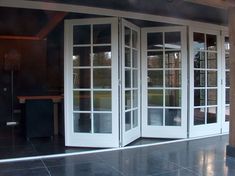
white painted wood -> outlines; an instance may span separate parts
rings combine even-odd
[[[141,41],[142,47],[141,45],[142,55],[141,61],[142,63],[142,136],[144,137],[171,138],[187,138],[187,82],[187,46],[186,27],[155,27],[151,28],[143,28],[141,32]],[[182,56],[181,79],[181,88],[179,88],[181,91],[181,126],[158,126],[148,125],[148,84],[147,79],[148,81],[147,72],[148,68],[147,67],[147,34],[154,32],[180,32],[181,36],[181,52]],[[165,54],[162,58],[164,59]],[[165,108],[164,105],[163,108]]]
[[[95,18],[97,19],[75,20],[66,20],[65,23],[65,74],[64,72],[65,78],[65,86],[64,84],[65,90],[65,145],[68,146],[94,147],[119,147],[119,121],[118,86],[118,20],[115,18]],[[108,134],[104,133],[94,133],[93,126],[91,132],[92,133],[82,133],[74,132],[74,128],[73,113],[73,105],[73,68],[72,58],[73,50],[73,26],[76,25],[85,25],[102,24],[111,24],[111,39],[112,67],[111,65],[112,71],[112,110],[109,112],[112,113],[112,133]],[[92,118],[93,117],[93,108],[88,112],[92,114]],[[93,91],[92,86],[89,90]],[[93,118],[92,119],[92,125],[93,123]],[[92,71],[93,66],[91,66]],[[106,111],[102,113],[107,113]],[[92,80],[92,73],[91,78]]]

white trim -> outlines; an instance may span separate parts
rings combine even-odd
[[[70,153],[57,154],[49,155],[34,156],[30,157],[26,157],[7,159],[0,159],[0,163],[12,162],[25,161],[40,159],[46,159],[62,157],[73,156],[77,156],[86,154],[90,154],[106,152],[115,151],[119,151],[133,149],[147,147],[158,146],[168,144],[172,144],[181,142],[185,142],[190,141],[202,139],[213,137],[224,136],[229,134],[224,133],[226,134],[206,135],[208,136],[190,138],[174,140],[173,141],[169,141],[157,143],[147,144],[143,144],[135,146],[129,146],[117,148],[105,149],[100,149],[93,151],[85,151]]]
[[[116,17],[120,17],[134,19],[146,20],[156,22],[168,23],[172,24],[190,26],[201,27],[208,26],[208,28],[217,28],[221,30],[228,30],[228,27],[226,26],[219,25],[206,23],[197,21],[181,19],[172,17],[168,17],[164,16],[148,14],[145,13],[131,12],[120,10],[116,10],[104,8],[92,7],[84,6],[80,5],[66,4],[58,3],[40,2],[36,1],[20,0],[15,1],[7,0],[1,0],[0,2],[0,6],[5,7],[14,7],[18,8],[37,9],[42,10],[59,11],[70,12],[79,13],[90,14],[107,16]]]

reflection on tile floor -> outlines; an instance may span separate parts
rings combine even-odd
[[[235,158],[226,157],[225,153],[228,142],[228,135],[208,138],[182,142],[145,147],[95,153],[55,158],[30,161],[6,163],[0,163],[0,175],[8,176],[19,175],[29,175],[34,176],[38,175],[43,176],[109,176],[235,176]]]

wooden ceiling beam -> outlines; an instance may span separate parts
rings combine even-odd
[[[13,40],[42,40],[38,37],[32,36],[21,36],[7,35],[0,35],[0,39]]]
[[[42,28],[36,36],[37,37],[41,39],[44,39],[57,25],[61,20],[63,20],[67,13],[68,12],[55,12],[49,20],[45,27]]]
[[[185,1],[193,3],[198,4],[209,6],[223,9],[228,9],[230,7],[235,7],[235,1],[233,0],[185,0]]]

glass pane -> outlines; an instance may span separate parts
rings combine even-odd
[[[87,133],[91,133],[91,117],[90,119],[91,114],[89,113],[74,113],[74,132]]]
[[[138,125],[138,110],[134,110],[133,113],[133,128],[137,127]]]
[[[131,30],[129,28],[125,27],[125,44],[126,46],[130,46],[131,40]]]
[[[138,68],[138,54],[136,50],[132,50],[132,67],[134,68]]]
[[[194,73],[194,87],[205,87],[205,71],[199,70],[195,70]]]
[[[166,109],[165,112],[165,125],[168,126],[181,126],[181,110],[179,109]]]
[[[130,67],[131,65],[131,52],[130,54],[131,50],[132,49],[126,48],[125,49],[125,67]]]
[[[206,36],[207,50],[212,50],[216,51],[217,49],[217,39],[216,35],[211,35],[207,34]]]
[[[201,51],[198,51],[194,53],[194,68],[205,68],[205,52]]]
[[[211,107],[207,108],[207,124],[212,123],[216,123],[217,121],[217,108],[215,107]]]
[[[147,56],[148,62],[148,68],[163,68],[163,52],[161,51],[157,52],[157,51],[153,52],[148,52],[148,58]]]
[[[132,30],[132,46],[133,48],[137,48],[138,40],[138,33],[136,31]]]
[[[111,111],[112,104],[111,97],[111,91],[94,91],[94,111]]]
[[[73,91],[73,101],[74,111],[90,111],[91,109],[91,95],[90,91]]]
[[[74,26],[73,29],[73,44],[77,45],[80,44],[91,44],[91,30],[90,25],[82,25],[80,26]]]
[[[180,107],[181,105],[181,90],[165,90],[165,106],[169,106]]]
[[[203,89],[195,89],[194,92],[194,106],[204,106],[205,104],[205,90]]]
[[[127,69],[125,69],[125,87],[127,88],[131,88],[131,70]]]
[[[148,86],[151,87],[163,87],[163,71],[159,70],[161,71],[148,71]]]
[[[217,105],[217,89],[208,89],[207,94],[207,104],[210,105]]]
[[[131,109],[131,91],[125,91],[125,107],[126,111],[127,109]]]
[[[181,47],[181,37],[180,32],[166,32],[165,35],[165,49],[180,49]]]
[[[163,90],[148,90],[148,106],[163,106]]]
[[[207,55],[207,68],[216,69],[217,67],[217,53],[208,52]]]
[[[181,52],[179,51],[175,52],[177,51],[166,51],[165,54],[165,64],[166,68],[181,68]]]
[[[111,25],[109,24],[100,24],[96,25],[93,25],[93,43],[96,44],[110,44],[111,42]]]
[[[226,65],[226,69],[230,69],[230,62],[229,57],[229,53],[226,53],[225,56],[226,61],[225,59]]]
[[[138,106],[138,90],[133,90],[133,108],[137,108]]]
[[[93,69],[93,84],[94,88],[111,88],[111,69]]]
[[[226,87],[230,87],[230,72],[228,71],[226,71]]]
[[[208,71],[207,74],[207,86],[210,87],[216,87],[217,85],[217,71]]]
[[[112,114],[108,113],[95,113],[94,116],[94,133],[112,133]]]
[[[181,87],[181,71],[177,70],[166,70],[165,73],[166,74],[165,77],[165,81],[166,87]]]
[[[93,60],[93,65],[96,66],[111,66],[111,47],[109,46],[101,46],[97,47],[93,47],[93,53],[94,51]]]
[[[133,70],[133,88],[138,88],[138,70]]]
[[[163,34],[161,33],[148,33],[147,36],[147,41],[148,49],[163,49]]]
[[[205,124],[205,108],[195,108],[194,111],[194,125],[198,125]]]
[[[205,48],[205,35],[202,33],[194,33],[193,36],[194,43],[193,44],[194,50],[204,50]]]
[[[161,109],[148,109],[148,125],[159,126],[163,126],[163,110]]]
[[[125,131],[127,131],[131,129],[131,111],[127,112],[125,114]]]
[[[224,103],[229,104],[230,104],[230,89],[228,87],[226,90],[226,102]]]
[[[229,121],[230,115],[230,106],[226,106],[225,109],[225,120],[226,122]]]
[[[73,66],[90,66],[90,47],[74,47],[73,52]]]
[[[90,69],[73,69],[73,88],[90,88]]]
[[[229,52],[230,48],[229,37],[225,37],[224,46],[226,52]]]

